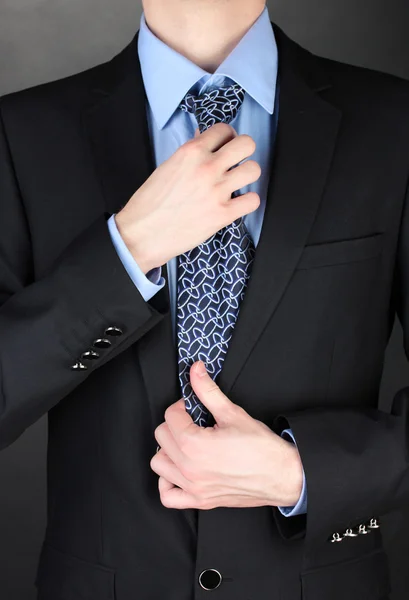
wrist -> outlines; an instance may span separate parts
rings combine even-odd
[[[282,439],[284,444],[283,448],[281,465],[277,472],[281,474],[276,491],[276,500],[272,503],[274,506],[287,507],[295,506],[300,498],[303,486],[303,467],[300,455],[296,446],[291,442]]]
[[[130,226],[127,221],[126,217],[122,211],[114,216],[115,221],[119,234],[141,270],[145,275],[154,268],[161,265],[154,263],[147,250],[147,245],[142,236],[135,233],[135,229],[134,225]]]
[[[292,442],[287,442],[288,446],[288,485],[289,483],[288,492],[288,497],[287,504],[283,504],[280,506],[292,506],[296,505],[301,495],[303,484],[303,466],[299,452],[296,446]]]

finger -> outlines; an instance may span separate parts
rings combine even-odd
[[[168,481],[177,486],[185,488],[190,484],[186,479],[181,473],[177,467],[169,457],[162,451],[154,455],[154,456],[151,460],[151,468],[157,475],[164,477]]]
[[[196,395],[212,415],[219,426],[229,425],[231,417],[235,417],[235,406],[211,377],[202,361],[197,361],[190,367],[190,381],[193,389]],[[207,427],[204,431],[208,432]],[[204,372],[202,370],[204,366]]]
[[[255,160],[246,160],[245,162],[230,171],[226,172],[220,185],[226,187],[226,192],[238,190],[258,180],[261,175],[261,167]]]
[[[191,417],[186,410],[185,399],[183,398],[167,408],[165,412],[165,420],[168,425],[170,431],[177,443],[180,435],[188,430],[193,432],[195,429],[200,430],[199,426],[194,423]]]
[[[210,127],[198,136],[197,143],[201,144],[210,152],[216,152],[228,142],[234,139],[238,135],[232,126],[226,123],[217,123]]]
[[[215,158],[222,172],[225,172],[242,161],[250,157],[255,152],[256,144],[253,138],[248,135],[243,134],[238,136],[227,143],[216,152]]]
[[[225,205],[226,213],[225,225],[232,223],[238,218],[254,211],[259,207],[261,201],[259,195],[255,192],[249,192],[227,200]],[[238,186],[236,189],[240,189]]]
[[[159,491],[161,494],[166,493],[170,490],[174,488],[175,486],[165,478],[161,476],[159,476],[158,483],[158,487]]]
[[[159,479],[158,485],[162,503],[167,507],[177,509],[197,508],[197,500],[192,496],[180,488],[174,487],[172,483],[167,481],[165,478],[161,477]]]
[[[155,429],[155,438],[161,448],[168,455],[172,461],[176,464],[180,463],[183,457],[181,452],[174,437],[169,428],[168,424],[165,422]]]

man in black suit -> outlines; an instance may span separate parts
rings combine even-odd
[[[189,95],[184,100],[186,124],[199,120],[199,130],[159,165],[153,154],[165,146],[155,145],[154,123],[137,45],[139,33],[113,60],[67,78],[0,98],[0,447],[5,448],[48,411],[48,522],[36,580],[40,600],[191,600],[213,595],[226,600],[339,600],[386,599],[390,590],[389,571],[382,543],[381,517],[409,500],[408,389],[398,390],[389,415],[376,408],[384,356],[396,311],[402,321],[407,349],[409,330],[408,249],[409,84],[398,78],[314,56],[270,23],[279,60],[275,105],[274,149],[264,207],[262,193],[233,194],[239,189],[255,184],[264,173],[258,161],[248,159],[264,139],[238,133],[228,121],[212,123],[215,107],[189,114]],[[188,358],[191,405],[181,393],[181,357],[186,351],[178,302],[178,345],[172,327],[171,264],[188,265],[191,249],[202,248],[220,231],[232,232],[237,222],[247,244],[234,251],[236,275],[243,256],[252,269],[245,278],[239,316],[221,370],[209,356],[209,371],[199,378],[200,352]],[[265,17],[264,2],[244,0],[218,1],[144,0],[146,22],[159,42],[208,73],[214,73]],[[205,98],[223,98],[222,120],[233,106],[237,120],[246,114],[244,91],[236,84]],[[265,212],[255,258],[251,237],[239,218],[257,213],[262,205]],[[148,300],[130,274],[135,266],[159,288]],[[285,513],[309,492],[305,511]],[[222,289],[232,298],[227,268]],[[195,419],[207,410],[214,422]],[[254,108],[249,123],[264,116]],[[194,87],[193,103],[204,99]],[[198,335],[204,349],[210,338]],[[172,95],[171,85],[157,94]],[[200,331],[200,313],[192,311]]]

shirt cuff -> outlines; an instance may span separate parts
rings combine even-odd
[[[116,251],[121,261],[129,276],[143,297],[145,301],[150,300],[159,290],[163,288],[166,282],[165,278],[161,275],[162,271],[162,267],[157,267],[151,270],[145,275],[138,265],[122,238],[118,230],[113,214],[107,221],[110,236]]]
[[[304,469],[303,470],[303,482],[301,494],[299,499],[296,505],[292,507],[277,507],[283,516],[288,517],[299,515],[307,512],[307,498],[306,481]],[[289,439],[296,445],[296,441],[293,434],[291,429],[286,429],[281,432],[281,437]]]

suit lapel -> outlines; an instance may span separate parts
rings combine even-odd
[[[91,142],[97,173],[101,181],[106,208],[111,213],[118,212],[127,202],[136,189],[141,186],[155,168],[152,148],[150,143],[146,111],[146,97],[137,52],[138,31],[129,45],[110,61],[101,66],[91,91],[90,100],[84,111],[84,119],[85,129]]]
[[[222,370],[216,380],[226,395],[230,392],[247,359],[275,311],[290,281],[306,242],[320,204],[331,162],[341,118],[340,111],[322,99],[317,91],[328,83],[314,71],[316,82],[309,83],[308,53],[293,42],[273,23],[279,52],[280,105],[278,129],[270,175],[266,207],[262,229],[251,276]],[[129,45],[102,69],[93,89],[91,103],[85,111],[84,123],[93,151],[97,173],[100,179],[106,208],[109,213],[117,212],[155,169],[154,155],[150,139],[146,110],[146,98],[137,51],[138,32]],[[177,350],[173,340],[170,310],[166,317],[138,343],[138,355],[152,410],[154,426],[163,421],[163,413],[166,407],[180,397],[177,370]],[[157,309],[163,311],[169,310],[169,295],[166,268],[162,268],[167,285],[149,301]]]
[[[103,199],[107,213],[112,214],[118,212],[129,200],[134,193],[148,178],[156,168],[153,149],[149,131],[146,109],[147,101],[137,51],[138,31],[130,43],[109,62],[105,63],[91,92],[91,100],[85,107],[83,113],[83,121],[85,133],[89,141],[94,160],[96,173],[101,184]],[[167,275],[167,269],[163,268],[162,272],[167,284],[159,293],[160,301],[153,304],[164,307],[169,298]]]
[[[228,395],[246,361],[275,311],[290,281],[306,242],[320,204],[329,170],[340,122],[340,112],[322,99],[307,83],[298,71],[297,50],[308,54],[288,39],[278,27],[274,26],[279,54],[279,78],[280,84],[279,117],[275,148],[271,166],[265,214],[252,272],[221,372],[216,380],[222,391]],[[316,87],[327,87],[321,80]]]

